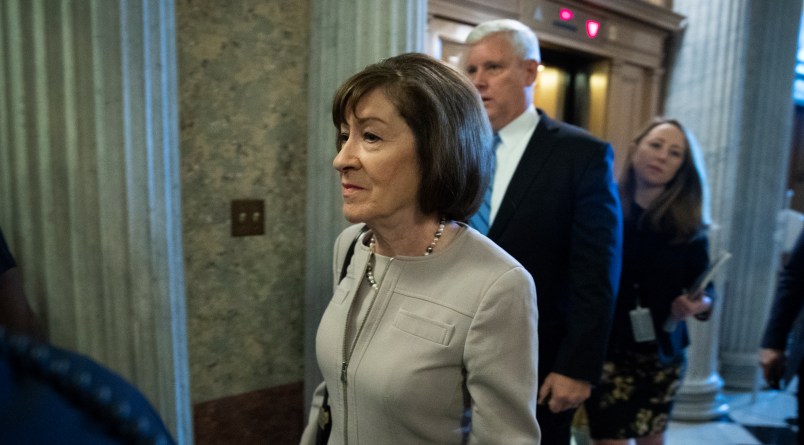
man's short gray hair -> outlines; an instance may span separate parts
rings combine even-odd
[[[514,49],[516,55],[525,60],[534,60],[540,63],[541,59],[539,44],[538,39],[533,31],[526,25],[518,21],[511,19],[499,19],[484,22],[476,26],[467,36],[466,43],[471,45],[493,34],[502,34],[507,39]]]

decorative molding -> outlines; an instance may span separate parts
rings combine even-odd
[[[674,32],[681,31],[686,25],[686,20],[685,16],[677,13],[670,9],[647,2],[643,0],[579,0],[578,3],[592,5],[619,15],[625,16],[662,29],[667,31]]]

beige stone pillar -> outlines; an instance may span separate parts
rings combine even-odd
[[[335,132],[331,119],[331,101],[336,88],[347,78],[367,65],[381,59],[406,52],[422,51],[424,46],[427,0],[352,0],[346,1],[312,0],[311,57],[309,71],[309,121],[308,152],[307,228],[305,310],[305,406],[309,406],[312,392],[321,379],[315,355],[315,336],[320,318],[332,294],[332,249],[335,238],[347,224],[342,215],[340,190],[332,162],[334,156]]]
[[[695,133],[705,153],[714,224],[710,237],[712,256],[723,250],[731,251],[734,257],[716,281],[719,298],[716,316],[706,324],[691,322],[692,345],[688,352],[688,372],[679,394],[674,417],[687,420],[704,420],[718,416],[727,410],[721,399],[721,386],[750,387],[756,368],[756,352],[778,262],[773,240],[776,216],[782,205],[791,127],[793,69],[801,4],[800,0],[769,2],[762,0],[676,0],[675,11],[689,17],[670,76],[665,114],[677,117]]]

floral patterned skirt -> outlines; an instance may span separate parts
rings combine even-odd
[[[684,368],[683,356],[671,364],[661,363],[657,354],[649,355],[626,351],[612,351],[604,365],[601,380],[593,390],[591,396],[584,404],[588,416],[590,435],[593,439],[621,439],[643,437],[662,433],[666,430],[674,396],[680,386]]]

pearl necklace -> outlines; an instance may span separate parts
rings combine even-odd
[[[380,286],[374,276],[372,262],[374,256],[375,238],[373,233],[369,244],[370,254],[366,269],[366,277],[373,289],[378,290]],[[424,256],[430,255],[433,251],[436,245],[443,234],[447,220],[443,217],[439,221],[439,226],[434,235],[433,241],[430,244],[425,251]]]

